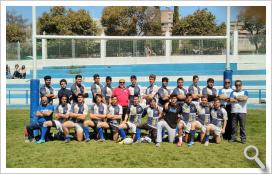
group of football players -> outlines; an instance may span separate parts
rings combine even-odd
[[[26,126],[25,131],[26,142],[35,142],[39,144],[45,143],[50,134],[50,128],[54,126],[67,144],[72,139],[89,142],[92,139],[102,142],[108,138],[121,144],[127,144],[129,136],[133,143],[154,142],[158,148],[163,140],[176,143],[179,148],[185,141],[189,147],[193,146],[195,141],[198,140],[206,146],[209,146],[209,141],[213,136],[215,143],[220,143],[222,136],[232,142],[236,142],[237,127],[239,121],[241,143],[246,143],[246,136],[245,125],[247,109],[247,103],[248,95],[247,91],[242,89],[242,80],[235,80],[235,89],[231,88],[231,79],[224,79],[224,83],[223,88],[218,91],[214,88],[214,79],[208,78],[206,87],[201,90],[199,86],[199,77],[194,74],[192,84],[188,89],[184,88],[184,78],[177,78],[177,87],[170,91],[168,84],[169,79],[163,76],[160,88],[155,83],[156,79],[156,75],[152,74],[149,77],[149,85],[145,90],[137,84],[137,78],[134,74],[130,78],[131,84],[126,87],[124,79],[119,79],[118,87],[112,88],[112,77],[106,76],[105,86],[101,85],[99,74],[93,74],[94,81],[91,87],[92,102],[85,102],[85,98],[89,98],[89,94],[82,82],[82,75],[75,75],[75,83],[67,90],[67,81],[64,79],[60,80],[60,88],[57,95],[52,87],[51,80],[51,76],[44,76],[44,84],[40,88],[40,93],[41,101],[36,113],[37,120]],[[58,105],[54,108],[53,101],[58,100]],[[75,134],[70,135],[70,129],[75,129]],[[35,130],[39,130],[37,135]]]

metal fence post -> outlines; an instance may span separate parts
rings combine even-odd
[[[261,89],[259,89],[259,104],[261,104]]]
[[[21,59],[20,52],[20,42],[18,40],[17,45],[17,60],[20,60]]]
[[[26,90],[26,104],[28,104],[28,90]]]

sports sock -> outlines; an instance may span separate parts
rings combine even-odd
[[[141,131],[139,128],[136,128],[136,140],[139,140],[140,139]]]
[[[86,139],[90,138],[89,132],[89,128],[87,127],[83,127],[84,134]]]
[[[205,142],[209,141],[209,134],[206,134],[205,138]]]
[[[47,131],[47,127],[42,127],[41,130],[41,140],[45,140],[45,138]]]
[[[190,130],[190,134],[191,142],[194,142],[195,130]]]
[[[126,138],[126,134],[124,129],[122,128],[120,128],[119,131],[120,137],[121,135],[122,140]]]
[[[98,131],[100,139],[106,139],[104,137],[103,128],[98,128]]]

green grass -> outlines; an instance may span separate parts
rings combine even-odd
[[[261,161],[265,163],[265,142],[266,144],[265,135],[265,110],[249,110],[247,117],[247,144],[236,143],[232,144],[225,140],[219,145],[212,143],[207,147],[197,142],[192,148],[188,148],[184,143],[182,148],[177,148],[175,144],[163,143],[160,148],[156,148],[154,144],[120,145],[110,141],[99,143],[93,140],[89,143],[73,141],[67,145],[61,141],[53,141],[40,145],[32,143],[24,143],[23,128],[29,121],[29,110],[23,110],[7,109],[7,158],[6,160],[7,168],[93,168],[143,168],[211,168],[253,168],[257,167],[254,161],[246,160],[243,154],[244,148],[250,144],[258,147]]]

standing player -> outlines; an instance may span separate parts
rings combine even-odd
[[[94,113],[90,115],[91,120],[88,120],[84,121],[83,127],[84,129],[84,134],[87,142],[91,141],[90,140],[89,130],[88,128],[89,126],[93,128],[93,129],[97,129],[99,136],[99,141],[103,142],[105,140],[103,132],[103,128],[108,128],[106,120],[105,122],[107,111],[107,105],[102,102],[102,95],[100,94],[96,94],[95,96]]]
[[[169,102],[164,105],[163,113],[164,115],[162,119],[158,122],[157,127],[157,135],[156,146],[159,147],[160,147],[160,143],[162,142],[162,132],[163,128],[166,129],[167,129],[169,142],[173,143],[174,141],[177,124],[179,120],[179,115],[181,111],[181,109],[179,105],[177,105],[177,96],[174,94],[173,93],[170,97],[170,98]]]
[[[102,90],[102,94],[105,99],[106,104],[109,105],[111,104],[112,91],[113,89],[111,85],[112,84],[112,80],[111,76],[107,76],[106,79],[106,84],[103,88]]]
[[[54,94],[54,90],[51,85],[51,76],[44,76],[44,80],[45,84],[40,87],[40,95],[41,97],[46,96],[48,99],[49,104],[53,104],[53,99],[57,98],[56,97]]]
[[[122,117],[123,112],[122,107],[122,106],[118,104],[116,96],[112,96],[111,99],[111,104],[108,110],[107,119],[108,127],[104,127],[106,128],[110,128],[111,131],[113,136],[113,140],[116,141],[117,141],[118,137],[118,128],[120,124],[120,121]]]
[[[141,99],[141,92],[140,88],[137,84],[137,77],[135,75],[131,75],[130,79],[131,81],[131,85],[130,85],[127,87],[130,92],[129,99],[129,105],[132,104],[133,104],[134,96],[135,95],[139,96]]]
[[[226,110],[228,115],[228,119],[227,123],[226,130],[225,134],[222,136],[226,139],[230,140],[231,138],[231,121],[232,123],[231,114],[231,110],[230,95],[233,90],[230,86],[231,86],[231,81],[229,79],[225,79],[224,82],[224,87],[218,91],[218,96],[221,102],[221,107],[222,107]]]
[[[119,126],[119,132],[122,139],[122,142],[121,140],[120,144],[123,144],[123,141],[126,137],[126,134],[124,129],[130,129],[133,135],[133,139],[137,138],[136,139],[136,141],[137,143],[140,139],[140,137],[135,137],[136,132],[140,131],[140,129],[136,127],[139,126],[141,124],[141,120],[143,112],[143,109],[141,105],[140,107],[139,100],[139,96],[134,96],[134,100],[132,105],[130,105],[128,109],[126,114],[125,119]],[[139,136],[139,133],[138,134]]]
[[[68,102],[68,98],[65,94],[63,95],[62,96],[60,100],[62,101],[59,104],[56,108],[55,113],[56,120],[51,120],[44,122],[43,127],[46,127],[41,129],[44,129],[50,127],[56,127],[56,128],[59,132],[58,131],[59,135],[63,135],[64,133],[62,126],[64,122],[68,120],[70,114],[71,106]]]
[[[139,129],[149,130],[149,134],[153,142],[156,143],[157,133],[157,125],[158,121],[162,116],[162,108],[161,108],[157,106],[157,102],[155,98],[154,97],[151,101],[150,106],[149,106],[146,108],[144,110],[142,115],[143,117],[147,115],[148,117],[146,122],[138,126]],[[137,132],[136,133],[136,137],[140,137],[140,131],[139,131]]]
[[[214,106],[212,110],[211,111],[211,124],[207,127],[206,134],[205,142],[205,146],[208,146],[209,142],[209,137],[210,133],[213,133],[215,138],[215,141],[218,145],[221,141],[221,135],[225,133],[225,130],[228,118],[226,110],[224,108],[220,107],[220,100],[217,98],[215,98],[214,102]]]
[[[95,103],[95,98],[97,94],[103,95],[102,94],[103,85],[100,83],[100,78],[99,74],[94,74],[93,77],[94,82],[91,87],[92,97],[93,95],[93,100]]]
[[[66,95],[68,98],[67,97],[67,102],[70,103],[70,101],[72,98],[72,94],[71,90],[67,89],[66,86],[67,88],[67,83],[66,79],[61,79],[60,81],[60,85],[61,87],[59,91],[58,92],[59,103],[61,103],[61,100],[62,96]]]
[[[127,113],[129,101],[130,92],[125,86],[125,81],[124,79],[120,79],[119,82],[119,86],[115,88],[114,87],[113,93],[112,95],[117,97],[118,104],[121,105],[123,110],[122,120],[123,122],[125,118],[125,114]]]
[[[65,141],[66,143],[70,142],[70,138],[69,131],[71,128],[74,128],[76,133],[76,136],[78,141],[82,141],[83,139],[83,123],[88,113],[88,106],[84,103],[84,99],[83,94],[78,94],[77,97],[77,103],[73,103],[71,107],[71,111],[69,115],[70,120],[63,123],[63,128],[65,137]]]
[[[177,104],[181,104],[184,103],[184,102],[186,98],[187,91],[183,86],[184,81],[183,78],[178,78],[177,81],[177,87],[173,90],[172,94],[173,94],[177,95],[178,101],[177,99]]]
[[[145,92],[145,96],[144,94],[143,99],[147,100],[146,101],[146,105],[149,105],[151,101],[151,99],[155,97],[157,100],[157,96],[156,96],[159,89],[159,88],[156,84],[155,86],[156,75],[152,74],[150,75],[149,76],[149,80],[150,86],[148,87],[147,88]]]
[[[207,95],[208,97],[208,101],[210,105],[212,105],[214,100],[217,96],[217,91],[214,87],[213,89],[214,83],[214,79],[210,78],[209,77],[207,81],[207,85],[206,87],[202,89],[202,95]]]
[[[53,110],[54,112],[54,106],[49,104],[48,103],[48,99],[46,96],[42,96],[41,99],[41,104],[38,108],[36,113],[37,119],[37,121],[32,123],[25,128],[25,137],[27,137],[26,141],[24,142],[30,142],[35,141],[33,131],[39,129],[41,129],[41,137],[39,141],[37,141],[37,144],[41,144],[45,142],[45,137],[47,132],[47,128],[42,125],[47,121],[52,120]]]
[[[87,97],[89,96],[84,85],[80,83],[82,83],[82,76],[80,75],[76,75],[75,78],[75,82],[71,87],[72,96],[73,100],[73,103],[76,103],[78,98],[78,95],[81,94],[83,94],[81,95],[85,98],[89,98]]]
[[[166,103],[169,101],[170,95],[170,90],[167,88],[169,79],[167,77],[163,77],[162,80],[162,86],[158,91],[158,96],[159,100],[158,103],[160,107],[163,107],[165,104]]]
[[[197,105],[199,104],[199,100],[201,97],[202,96],[200,87],[198,85],[199,79],[200,78],[196,75],[193,76],[193,81],[192,85],[188,88],[188,93],[192,94],[192,102],[196,104]]]
[[[239,122],[240,128],[240,135],[241,141],[244,145],[246,142],[246,132],[245,128],[246,120],[247,107],[248,93],[247,91],[242,89],[242,81],[240,80],[236,80],[235,83],[235,88],[236,88],[230,95],[230,101],[232,104],[231,112],[232,116],[232,127],[231,142],[235,142],[236,140],[237,127],[237,123]]]
[[[181,109],[182,119],[180,122],[184,125],[180,127],[183,127],[185,130],[185,141],[188,142],[188,145],[190,148],[194,143],[194,139],[195,131],[194,129],[190,129],[192,128],[191,126],[194,121],[196,121],[197,106],[192,102],[192,94],[188,93],[186,96],[185,102],[181,105]],[[179,137],[182,136],[180,135],[181,131],[179,129]],[[189,133],[190,135],[190,140],[188,141]],[[179,147],[179,142],[178,145]]]

